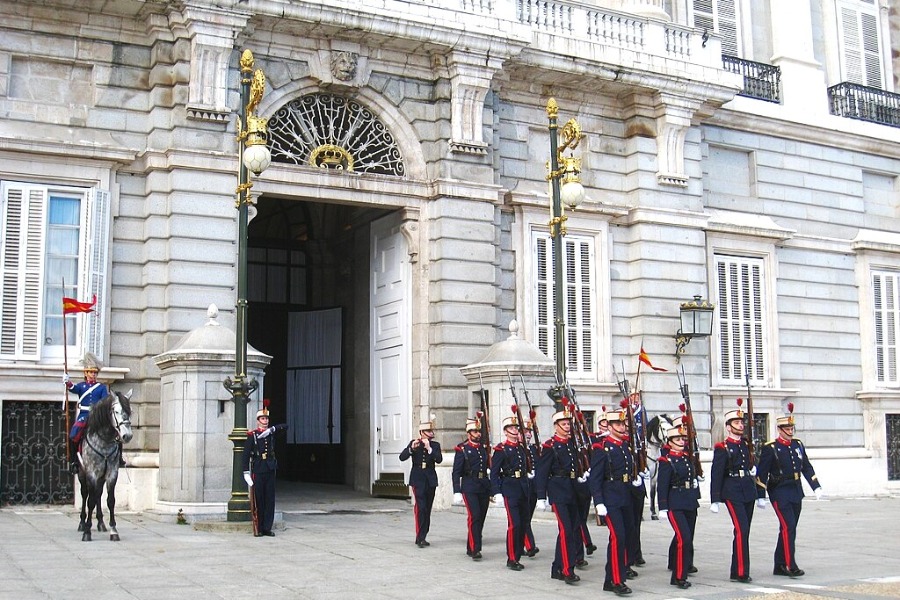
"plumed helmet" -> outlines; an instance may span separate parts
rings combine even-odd
[[[93,353],[89,352],[85,352],[83,358],[82,357],[83,369],[85,371],[94,371],[99,372],[103,368],[103,364]]]

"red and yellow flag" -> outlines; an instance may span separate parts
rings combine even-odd
[[[651,362],[649,356],[641,346],[639,358],[640,362],[644,363],[652,369],[656,371],[660,371],[667,372],[667,369],[659,367],[655,367]]]
[[[80,313],[85,313],[92,312],[93,308],[96,303],[96,295],[94,295],[91,302],[81,302],[73,298],[63,297],[62,301],[63,307],[63,314]]]

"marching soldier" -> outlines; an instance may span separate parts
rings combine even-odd
[[[535,473],[533,470],[528,476],[528,497],[526,505],[526,513],[524,529],[524,548],[526,556],[533,557],[539,552],[539,548],[537,547],[532,528],[532,522],[534,513],[536,508],[537,498],[535,482]],[[536,467],[540,453],[540,447],[533,442],[533,424],[531,420],[526,420],[524,429],[520,431],[520,435],[523,435],[523,441],[527,448],[531,458],[531,464]]]
[[[777,419],[778,436],[776,440],[767,444],[760,453],[758,477],[763,489],[759,492],[762,498],[767,491],[773,508],[778,516],[779,532],[774,557],[774,575],[798,578],[806,573],[797,566],[795,551],[796,530],[802,507],[802,499],[804,495],[802,488],[801,475],[806,479],[819,500],[822,496],[822,489],[802,442],[794,438],[793,403],[788,403],[788,414]]]
[[[693,566],[693,542],[700,496],[699,483],[691,457],[685,451],[687,434],[683,426],[675,426],[668,429],[666,433],[670,447],[669,454],[659,457],[658,486],[658,497],[661,519],[667,519],[674,530],[674,536],[669,549],[669,568],[672,572],[670,584],[685,590],[692,585],[687,579],[688,575],[696,570]]]
[[[589,484],[598,516],[605,517],[609,535],[604,591],[612,591],[621,596],[633,593],[626,583],[628,572],[627,553],[628,533],[633,527],[632,482],[634,470],[634,458],[627,446],[627,412],[623,409],[606,414],[610,434],[600,443],[594,445],[589,478]]]
[[[77,383],[72,382],[68,373],[64,373],[63,381],[69,392],[78,395],[77,416],[69,432],[70,454],[70,470],[71,474],[77,474],[79,466],[78,450],[92,406],[99,402],[109,395],[109,390],[106,384],[97,381],[97,375],[103,366],[100,360],[93,354],[86,351],[83,358],[83,367],[84,381]],[[122,443],[119,442],[120,467],[126,466],[122,455]]]
[[[254,494],[256,510],[256,518],[258,526],[257,537],[264,536],[275,537],[272,531],[275,511],[275,482],[277,467],[277,460],[275,456],[274,432],[285,430],[289,427],[285,424],[269,426],[269,400],[265,398],[263,408],[256,412],[257,428],[248,432],[243,451],[243,475],[250,492]]]
[[[593,505],[591,493],[586,478],[584,480],[578,479],[575,486],[579,514],[578,517],[580,542],[577,547],[577,551],[575,565],[579,568],[585,568],[588,564],[584,557],[586,554],[591,556],[597,548],[593,543],[587,522]],[[593,444],[593,436],[588,433],[588,443]]]
[[[508,525],[506,538],[507,568],[519,572],[525,568],[520,561],[524,548],[524,539],[526,519],[528,514],[529,484],[529,451],[520,440],[520,431],[517,416],[513,415],[503,419],[502,425],[506,440],[495,447],[492,455],[490,480],[495,505],[506,509]]]
[[[413,440],[401,452],[399,458],[401,462],[412,458],[412,463],[409,479],[409,484],[412,489],[415,504],[414,509],[416,536],[415,542],[418,547],[423,548],[431,545],[426,539],[429,532],[432,509],[438,482],[435,465],[443,460],[440,444],[434,440],[434,428],[433,421],[420,423],[419,430],[420,437]]]
[[[643,519],[643,512],[647,494],[645,481],[650,475],[649,470],[645,469],[633,483],[631,490],[632,495],[633,527],[628,535],[628,569],[627,574],[629,579],[637,577],[639,573],[630,567],[634,565],[641,566],[645,564],[642,553],[641,540],[641,527]],[[635,439],[634,448],[640,450],[646,442],[643,424],[644,420],[642,411],[644,410],[639,392],[631,395],[634,431]]]
[[[738,408],[725,413],[726,440],[715,445],[711,473],[711,484],[710,489],[711,501],[710,510],[714,513],[718,513],[720,504],[724,502],[732,519],[734,532],[733,547],[730,575],[731,580],[749,584],[752,580],[749,574],[749,533],[754,510],[754,504],[757,500],[756,468],[751,462],[749,446],[743,436],[745,425],[744,421],[745,415],[738,400]],[[765,501],[761,499],[756,504],[761,508],[765,508]]]
[[[454,462],[452,470],[453,504],[458,505],[465,503],[468,516],[467,523],[467,555],[474,560],[481,560],[482,534],[490,500],[490,482],[488,473],[490,464],[490,458],[486,449],[481,442],[481,432],[479,419],[467,419],[466,426],[467,440],[456,446]]]
[[[555,435],[544,442],[537,465],[535,481],[537,497],[537,509],[544,511],[552,507],[557,518],[558,532],[555,557],[551,567],[551,578],[563,581],[567,584],[576,584],[581,578],[574,572],[576,551],[579,543],[578,509],[575,490],[577,463],[576,451],[571,439],[572,425],[572,414],[567,410],[555,412],[552,418]]]

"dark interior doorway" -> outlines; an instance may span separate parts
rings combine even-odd
[[[358,375],[368,372],[369,332],[353,326],[359,311],[368,312],[367,282],[369,270],[369,224],[388,211],[364,206],[322,203],[264,196],[257,201],[256,212],[248,227],[248,340],[253,347],[273,357],[266,371],[264,394],[271,402],[272,423],[288,422],[288,403],[324,403],[322,409],[340,411],[328,417],[323,426],[329,428],[316,443],[290,443],[284,435],[278,437],[279,477],[293,481],[351,484],[354,467],[348,437],[355,433],[348,430],[348,418],[369,405],[367,378]],[[340,379],[335,385],[340,397],[288,397],[288,377],[297,370],[289,363],[289,331],[292,314],[325,309],[336,311],[340,314],[340,363],[337,367]]]

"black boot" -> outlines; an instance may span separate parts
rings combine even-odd
[[[79,469],[78,452],[78,445],[69,439],[69,455],[70,459],[69,466],[69,472],[73,475],[77,475]]]

